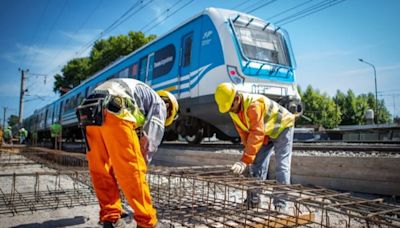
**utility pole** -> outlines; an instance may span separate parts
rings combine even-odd
[[[396,114],[396,107],[395,100],[396,102],[395,98],[395,94],[392,95],[393,101],[393,106],[394,110],[393,111],[393,116],[397,115]]]
[[[5,125],[6,115],[7,107],[3,107],[3,129],[5,129]]]
[[[20,73],[21,71],[21,85],[20,92],[19,109],[19,124],[21,124],[23,119],[23,104],[25,92],[26,92],[25,87],[25,82],[26,78],[25,73],[28,73],[29,71],[29,69],[24,70],[20,68],[19,69]]]
[[[375,112],[377,113],[375,113],[376,119],[376,124],[379,124],[379,108],[377,92],[377,83],[376,70],[374,65],[373,64],[366,61],[360,58],[359,60],[358,58],[359,61],[364,63],[372,67],[373,68],[375,84],[375,98],[376,108]]]

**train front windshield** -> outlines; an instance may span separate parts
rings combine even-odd
[[[285,45],[284,40],[281,34],[267,29],[263,30],[259,28],[250,27],[237,21],[234,24],[236,35],[240,43],[245,56],[250,59],[254,60],[263,61],[286,66],[290,66],[290,63],[286,46]]]

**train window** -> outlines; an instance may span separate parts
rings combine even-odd
[[[68,110],[69,108],[69,99],[67,99],[64,106],[64,111]]]
[[[63,115],[62,109],[65,105],[65,104],[62,100],[60,104],[60,109],[58,118],[61,123],[62,113]]]
[[[147,77],[145,81],[147,84],[148,82],[148,81],[152,80],[153,76],[154,60],[154,53],[151,53],[148,57],[148,62]]]
[[[87,97],[88,96],[93,92],[93,91],[96,87],[98,85],[92,85],[94,86],[90,86],[88,89]]]
[[[140,59],[139,74],[139,80],[141,81],[145,81],[146,77],[147,61],[147,56],[144,57]]]
[[[85,98],[87,98],[89,94],[89,88],[88,86],[85,90]]]
[[[173,66],[175,58],[175,46],[172,44],[170,44],[155,52],[154,57],[154,58],[153,79],[168,74],[171,70]]]
[[[81,91],[78,95],[77,100],[76,107],[80,105],[84,97],[83,95],[82,97],[82,93]]]
[[[184,38],[183,46],[184,44],[183,51],[183,59],[182,66],[184,67],[190,65],[191,60],[192,42],[192,35],[189,35]]]
[[[245,56],[251,59],[262,61],[265,61],[277,64],[284,65],[288,66],[289,64],[287,49],[285,45],[284,40],[281,34],[272,30],[268,29],[264,30],[247,26],[238,21],[234,23],[235,28],[237,37],[240,43]]]
[[[78,94],[74,97],[74,101],[72,107],[72,108],[76,107],[79,101],[79,98],[80,94]]]
[[[130,68],[129,66],[129,77],[136,78],[137,78],[138,70],[138,63],[133,64]]]
[[[127,78],[129,74],[129,68],[126,68],[124,69],[118,73],[118,77],[121,78]]]

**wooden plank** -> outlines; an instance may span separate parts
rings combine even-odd
[[[245,227],[254,227],[258,228],[269,227],[279,228],[284,227],[294,227],[296,226],[308,224],[314,222],[315,218],[315,214],[313,213],[305,213],[307,214],[302,214],[296,217],[292,216],[289,216],[281,215],[277,218],[270,218],[265,220],[265,222],[260,222],[262,223],[258,224],[253,223]]]

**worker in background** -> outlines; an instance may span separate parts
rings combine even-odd
[[[28,135],[28,131],[24,128],[23,127],[18,131],[19,135],[19,140],[20,144],[24,144],[26,139]]]
[[[119,78],[109,80],[98,86],[90,96],[83,101],[82,105],[78,107],[78,116],[81,126],[86,126],[87,158],[94,188],[100,204],[100,220],[104,227],[124,227],[124,220],[120,218],[122,211],[118,185],[120,186],[129,204],[134,209],[134,217],[139,227],[162,227],[166,225],[157,221],[156,211],[153,207],[149,188],[146,178],[147,166],[162,140],[165,126],[171,125],[177,115],[178,105],[175,97],[167,91],[156,92],[144,83],[134,79]],[[136,132],[140,128],[140,142]]]
[[[60,147],[61,136],[62,126],[57,122],[54,123],[50,125],[50,130],[52,142],[52,148],[56,149],[54,150],[61,149]]]
[[[267,177],[269,162],[273,148],[275,152],[276,164],[276,178],[279,183],[284,184],[290,184],[290,173],[295,115],[291,113],[283,107],[265,96],[239,92],[233,83],[222,83],[216,88],[215,99],[221,113],[229,113],[240,136],[244,149],[241,160],[235,163],[231,168],[234,173],[241,174],[248,168],[249,175],[257,178],[264,181]],[[260,199],[256,191],[250,191],[247,195],[246,203],[248,207],[254,208],[260,204]],[[276,210],[285,210],[286,206],[285,200],[282,197],[276,196],[273,201]],[[268,143],[270,138],[272,142]]]
[[[4,131],[4,141],[9,144],[12,145],[13,141],[12,143],[12,131],[11,126],[8,126]]]
[[[4,127],[0,126],[0,146],[2,146],[3,142],[3,134],[4,136],[3,132],[3,128]]]

